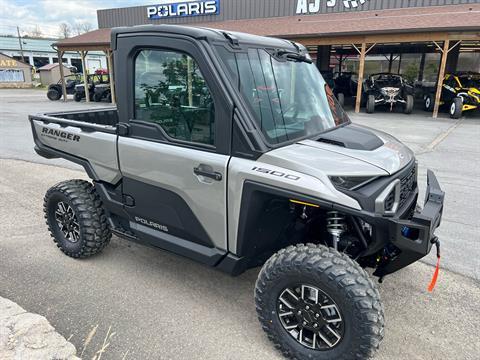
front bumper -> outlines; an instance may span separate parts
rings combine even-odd
[[[388,225],[385,229],[388,235],[390,243],[400,250],[397,254],[381,262],[375,271],[374,275],[382,277],[403,268],[425,256],[430,252],[432,246],[436,239],[434,233],[436,229],[440,225],[443,211],[443,206],[445,193],[441,189],[437,179],[433,172],[428,169],[427,176],[427,188],[424,206],[420,212],[416,211],[410,219],[392,218],[388,219]]]

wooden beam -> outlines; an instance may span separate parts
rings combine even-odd
[[[63,51],[57,50],[57,54],[59,63],[59,68],[61,79],[62,84],[63,100],[65,103],[67,100],[67,93],[65,79],[64,73],[63,62],[62,58],[64,53]]]
[[[88,84],[88,75],[86,65],[85,57],[87,53],[86,51],[80,51],[82,64],[83,69],[84,85],[84,89],[86,98],[86,102],[89,103],[90,102]]]
[[[440,104],[441,94],[445,73],[446,63],[448,55],[449,48],[450,42],[447,38],[444,42],[444,45],[442,51],[442,55],[436,90],[435,102],[434,103],[433,118],[437,118],[438,116],[438,112]]]
[[[366,51],[366,43],[362,43],[360,54],[360,61],[358,77],[357,92],[356,97],[355,112],[359,114],[360,110],[362,91],[364,74],[365,61]]]
[[[115,85],[114,78],[113,63],[112,54],[112,50],[111,52],[110,50],[106,52],[107,60],[107,65],[109,73],[110,88],[111,94],[111,101],[112,105],[115,105],[116,103]]]
[[[311,45],[338,45],[345,44],[373,43],[371,44],[406,42],[421,42],[442,41],[450,36],[445,32],[434,32],[430,33],[426,32],[420,32],[418,33],[393,33],[389,34],[367,35],[333,36],[299,37],[291,38],[300,43],[306,46]],[[475,38],[475,35],[470,35],[470,38]],[[462,38],[467,36],[462,34]],[[459,35],[451,35],[455,37]]]

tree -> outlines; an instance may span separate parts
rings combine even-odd
[[[39,25],[35,25],[35,26],[28,34],[30,37],[35,38],[41,38],[42,36],[42,31],[40,29]]]
[[[71,28],[70,28],[69,24],[65,23],[61,23],[59,26],[59,33],[62,38],[66,38],[70,37],[71,32]]]
[[[91,31],[92,27],[91,23],[87,22],[85,22],[81,24],[81,26],[83,33],[85,33]]]
[[[92,27],[91,23],[87,22],[78,22],[73,25],[73,31],[74,31],[76,35],[80,35],[91,30],[92,28]]]

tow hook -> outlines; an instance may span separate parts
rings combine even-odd
[[[441,256],[440,251],[440,240],[435,235],[435,237],[431,239],[431,243],[436,245],[436,249],[437,257],[437,261],[434,273],[431,281],[428,287],[428,292],[432,292],[434,288],[435,287],[439,272],[440,264],[440,260]]]

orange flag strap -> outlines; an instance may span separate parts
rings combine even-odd
[[[430,283],[428,287],[428,292],[432,292],[436,284],[438,278],[440,266],[440,243],[438,239],[439,238],[435,238],[435,243],[437,250],[437,261],[435,270],[432,278]]]

